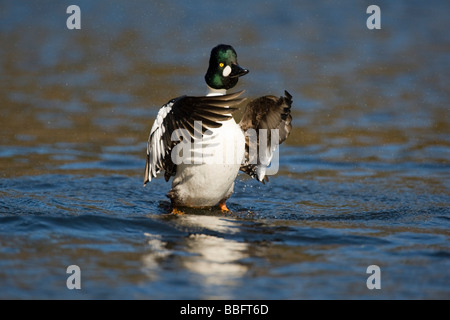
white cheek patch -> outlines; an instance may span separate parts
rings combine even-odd
[[[222,73],[224,77],[228,77],[231,72],[231,70],[232,70],[230,66],[226,66],[223,70],[223,73]]]

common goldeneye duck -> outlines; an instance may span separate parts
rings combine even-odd
[[[264,96],[251,101],[246,107],[241,121],[238,125],[231,115],[245,99],[240,97],[244,91],[227,94],[227,90],[232,88],[238,83],[238,78],[250,72],[238,65],[236,52],[232,46],[221,44],[212,49],[207,72],[205,76],[208,92],[206,96],[182,96],[171,100],[161,107],[151,129],[148,141],[144,185],[149,182],[163,170],[166,182],[173,176],[172,187],[168,194],[172,205],[172,213],[182,213],[181,207],[208,208],[218,205],[222,211],[227,212],[226,201],[233,193],[235,179],[240,170],[263,183],[267,182],[266,169],[272,160],[276,147],[288,137],[291,130],[291,113],[292,96],[285,90],[285,97]]]

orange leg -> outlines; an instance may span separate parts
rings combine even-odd
[[[173,207],[171,213],[169,214],[174,215],[184,215],[185,213],[181,210],[177,209],[179,208]]]
[[[225,203],[225,200],[224,200],[220,202],[219,203],[219,207],[223,213],[230,213],[230,211],[227,207]]]

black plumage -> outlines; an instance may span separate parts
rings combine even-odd
[[[292,98],[289,92],[285,91],[285,96],[279,97],[269,95],[258,98],[249,102],[239,124],[244,132],[250,129],[254,129],[256,133],[258,154],[250,153],[251,143],[249,136],[246,135],[245,146],[245,157],[240,170],[248,174],[252,177],[264,183],[268,181],[268,176],[258,176],[258,168],[268,165],[260,162],[260,129],[267,129],[266,149],[269,150],[269,158],[271,159],[274,150],[270,149],[271,139],[271,129],[278,129],[279,145],[288,137],[292,128],[291,122],[292,118],[291,114]]]

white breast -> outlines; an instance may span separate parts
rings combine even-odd
[[[245,141],[243,132],[233,119],[223,122],[221,127],[211,130],[212,134],[204,137],[201,141],[196,141],[194,156],[188,160],[177,166],[177,172],[172,185],[172,190],[175,194],[177,198],[177,202],[181,202],[182,205],[194,207],[205,207],[217,205],[219,201],[230,196],[233,191],[234,181],[239,171],[244,156],[245,146]]]

